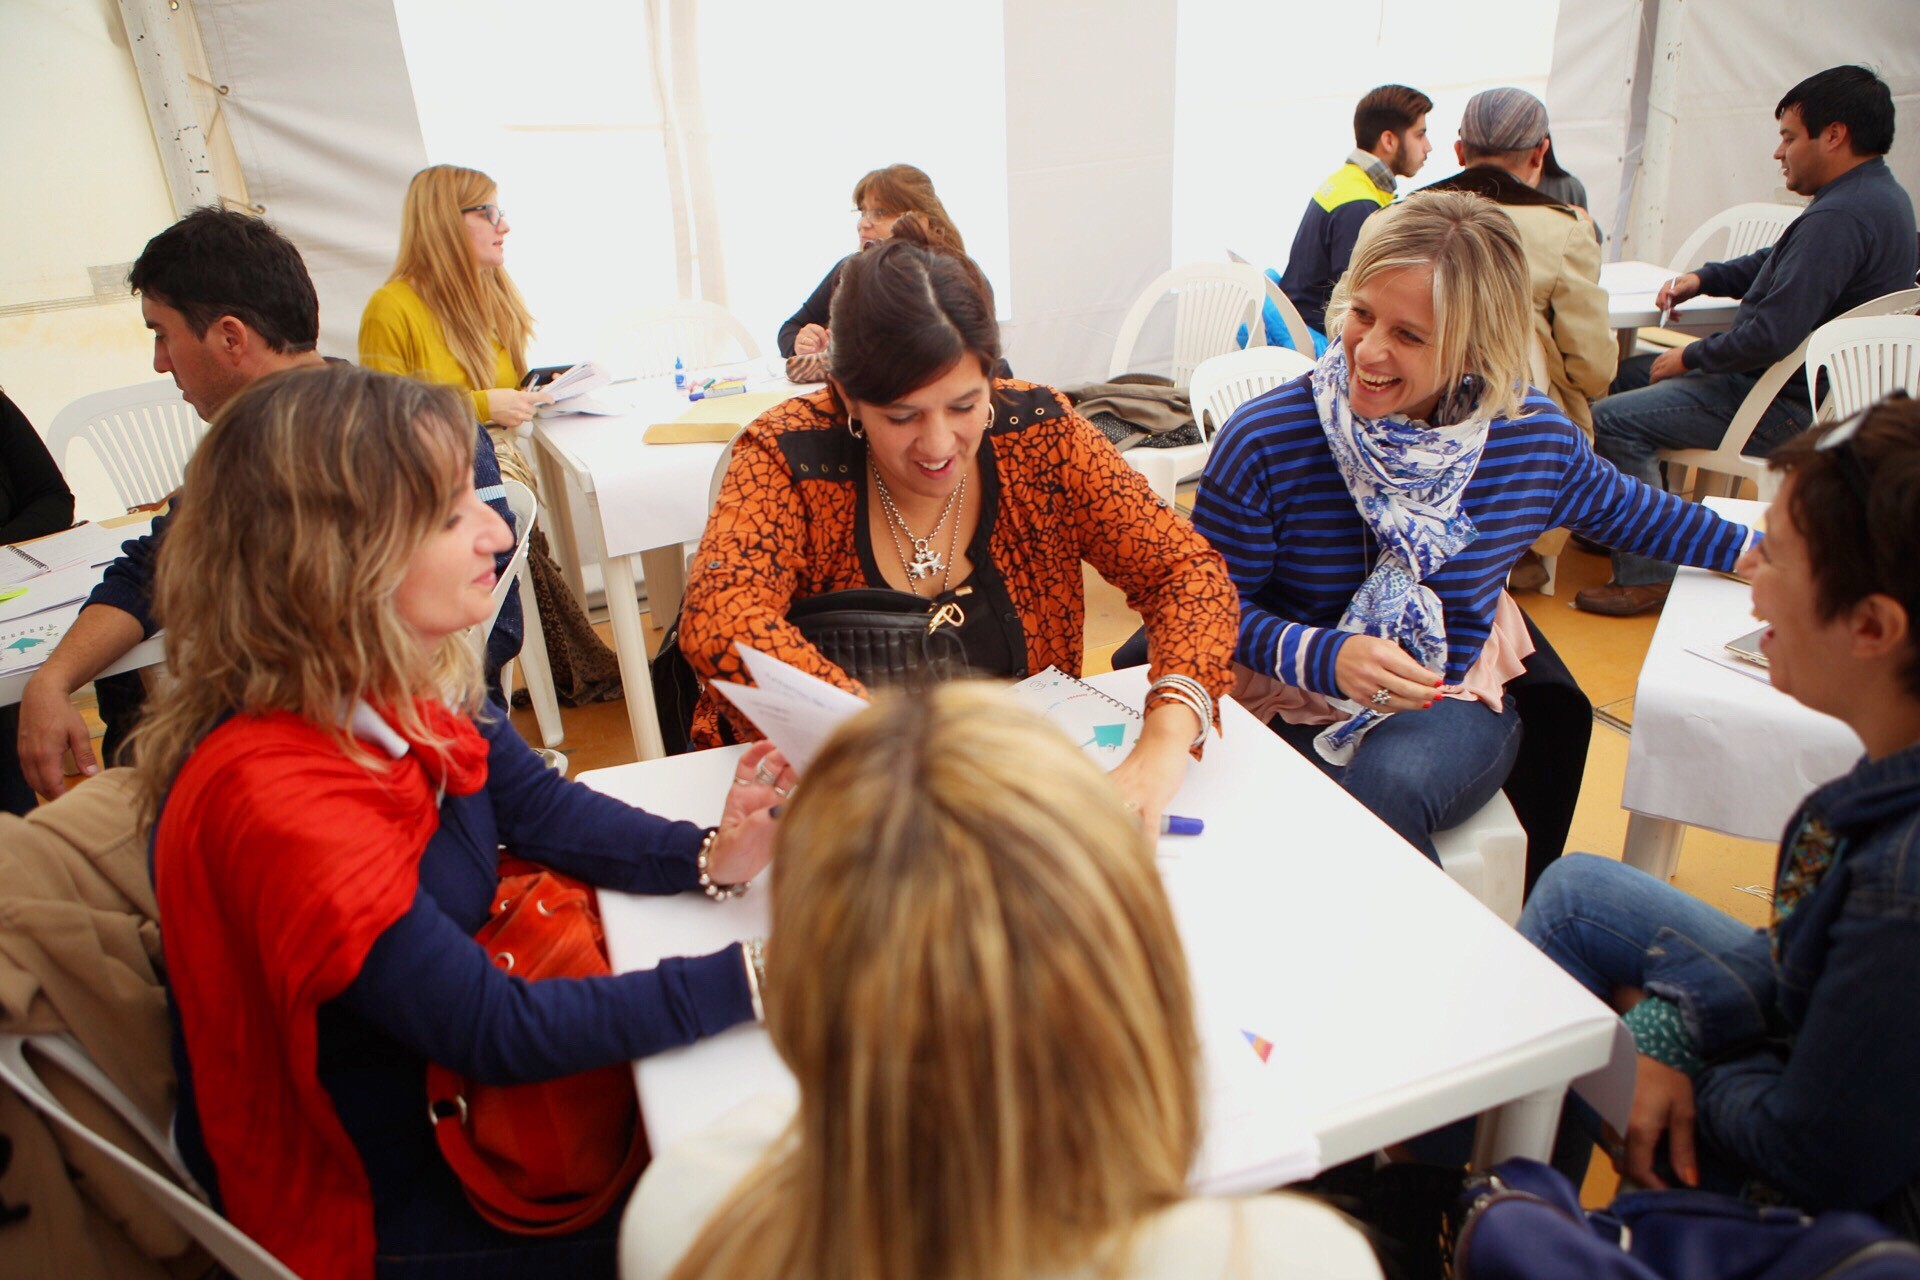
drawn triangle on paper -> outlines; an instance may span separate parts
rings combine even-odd
[[[1274,1046],[1272,1042],[1249,1031],[1243,1029],[1241,1033],[1262,1062],[1266,1063],[1269,1059]]]

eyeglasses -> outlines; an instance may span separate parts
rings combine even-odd
[[[506,218],[505,210],[497,204],[488,203],[475,206],[465,207],[460,211],[464,214],[478,212],[487,220],[490,225],[497,229]]]
[[[1869,413],[1863,411],[1828,430],[1815,444],[1815,452],[1832,454],[1837,468],[1863,509],[1870,505],[1870,481],[1864,464],[1852,444]]]
[[[877,222],[900,216],[894,212],[875,209],[871,210],[857,207],[850,211],[857,221]]]

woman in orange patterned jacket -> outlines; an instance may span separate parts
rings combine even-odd
[[[1084,560],[1121,588],[1147,624],[1154,677],[1141,738],[1112,776],[1146,821],[1155,822],[1217,718],[1214,701],[1228,690],[1239,605],[1220,556],[1053,389],[989,376],[1001,354],[989,287],[972,261],[934,241],[914,216],[905,216],[887,241],[847,262],[831,308],[831,385],[767,411],[737,439],[716,508],[694,561],[679,625],[682,651],[702,681],[746,679],[734,646],[739,641],[856,693],[862,687],[808,643],[786,617],[793,602],[831,591],[885,587],[960,606],[960,632],[973,674],[1019,677],[1053,666],[1078,675],[1083,659]],[[691,730],[696,747],[758,735],[709,689],[704,691]]]

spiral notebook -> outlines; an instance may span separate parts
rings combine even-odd
[[[1125,758],[1140,735],[1143,723],[1141,711],[1052,666],[1012,687],[1011,692],[1019,702],[1056,724],[1091,758],[1109,770]]]

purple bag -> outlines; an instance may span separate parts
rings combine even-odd
[[[1733,1197],[1692,1190],[1642,1191],[1623,1194],[1604,1210],[1583,1211],[1575,1187],[1564,1177],[1540,1162],[1515,1158],[1469,1180],[1453,1254],[1454,1280],[1920,1280],[1920,1249],[1865,1213],[1838,1211],[1812,1216],[1793,1209],[1754,1206]]]

